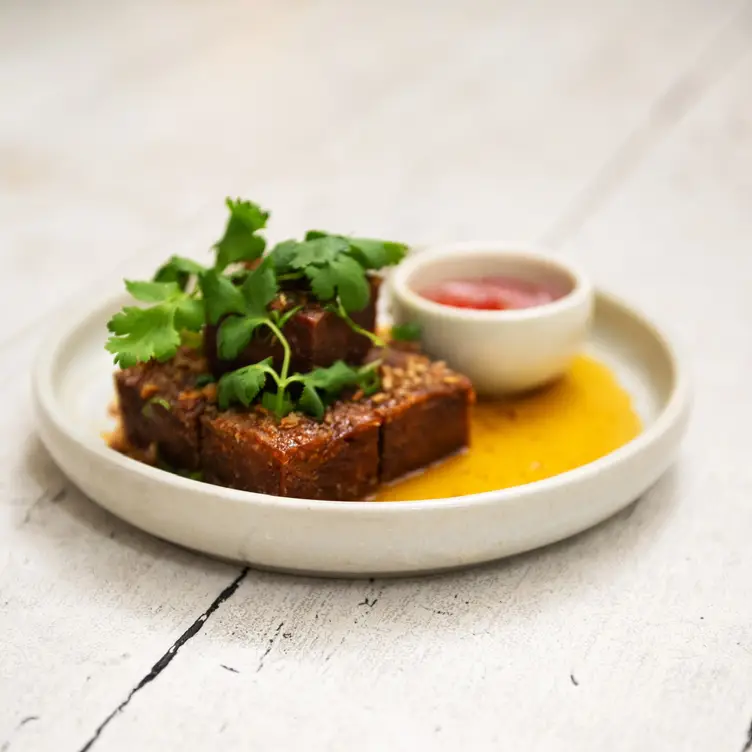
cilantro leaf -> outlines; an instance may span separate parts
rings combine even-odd
[[[252,270],[248,268],[243,267],[234,270],[226,275],[232,282],[239,286],[243,286],[242,285],[250,274]]]
[[[298,244],[295,254],[289,262],[292,267],[306,272],[308,267],[315,266],[321,267],[332,263],[344,252],[348,250],[348,244],[344,238],[333,236],[321,236]]]
[[[162,304],[150,308],[126,307],[112,318],[108,324],[108,328],[112,335],[106,343],[106,349],[115,356],[115,363],[122,368],[128,368],[138,363],[156,359],[162,361],[167,360],[175,355],[181,342],[180,334],[175,327],[173,306]]]
[[[336,239],[342,244],[342,248],[365,268],[374,270],[397,264],[404,258],[408,249],[405,244],[377,239],[351,237],[331,234],[323,231],[311,230],[306,233],[305,240],[309,241],[327,239]]]
[[[257,317],[267,317],[267,305],[273,300],[277,292],[277,283],[272,262],[267,257],[256,269],[249,273],[241,286],[236,285],[229,277],[214,270],[207,271],[199,278],[209,324],[216,324],[225,316],[232,313]]]
[[[295,410],[295,405],[288,393],[284,390],[280,401],[278,393],[266,392],[263,393],[261,403],[264,408],[275,414],[278,418],[282,418]]]
[[[407,251],[407,246],[403,244],[389,241],[361,238],[348,238],[352,254],[366,269],[378,269],[397,264],[403,259]]]
[[[230,214],[223,237],[214,246],[217,253],[215,267],[218,271],[222,271],[228,266],[234,263],[246,261],[253,261],[261,257],[266,246],[266,240],[255,233],[265,228],[269,214],[254,203],[238,199],[234,201],[228,197],[226,204]]]
[[[336,276],[336,287],[337,293],[346,311],[359,311],[365,308],[368,304],[370,296],[370,286],[361,266],[352,257],[341,255],[329,267]]]
[[[126,287],[133,297],[141,302],[154,303],[151,307],[145,308],[130,306],[115,314],[108,323],[108,328],[112,335],[106,343],[106,349],[114,355],[115,364],[127,369],[139,362],[146,362],[152,359],[163,361],[174,356],[182,341],[181,334],[182,330],[199,331],[204,323],[204,311],[202,301],[190,297],[184,293],[176,282],[147,282],[126,280]]]
[[[252,315],[267,315],[267,307],[276,297],[278,290],[278,285],[273,263],[267,256],[255,270],[249,274],[242,287],[242,294],[246,304],[246,312]]]
[[[375,394],[381,390],[381,378],[378,368],[381,364],[381,361],[370,364],[371,367],[366,367],[362,369],[359,378],[358,385],[363,392],[364,396],[368,397]]]
[[[225,318],[219,329],[217,340],[219,357],[225,360],[232,360],[238,357],[245,348],[249,344],[256,329],[265,323],[266,319],[261,317],[232,316]]]
[[[358,378],[358,370],[351,367],[342,361],[337,361],[332,366],[325,368],[317,368],[303,376],[305,383],[315,388],[320,389],[328,394],[337,394],[343,390],[346,386],[356,385]]]
[[[218,354],[223,359],[235,359],[249,343],[256,329],[270,322],[270,313],[266,308],[275,297],[278,289],[273,264],[267,256],[257,268],[250,272],[241,287],[234,284],[229,278],[214,271],[209,272],[202,278],[205,303],[210,323],[215,324],[228,315],[222,322],[218,334]]]
[[[165,282],[133,281],[125,280],[125,285],[127,290],[133,298],[142,302],[153,303],[157,303],[162,302],[174,297],[180,292],[179,286],[174,282]]]
[[[237,313],[241,314],[245,312],[246,303],[241,290],[229,278],[214,270],[209,270],[200,277],[200,285],[205,303],[207,320],[211,324],[216,325],[222,317],[230,313]]]
[[[364,392],[365,396],[369,396],[377,392],[381,389],[381,382],[380,367],[382,364],[382,360],[376,360],[358,369],[357,385]]]
[[[342,361],[338,361],[328,368],[318,368],[296,378],[303,383],[304,388],[298,403],[298,409],[320,420],[324,414],[326,406],[336,400],[347,387],[360,387],[367,395],[376,391],[380,388],[380,382],[377,370],[379,363],[371,364],[358,369],[350,367]]]
[[[303,242],[290,240],[276,246],[271,254],[277,273],[283,275],[302,273],[307,279],[315,296],[322,301],[331,301],[339,297],[346,311],[360,311],[368,304],[370,292],[366,271],[398,263],[405,255],[407,248],[403,244],[364,238],[350,238],[317,230],[309,230]]]
[[[324,231],[314,230],[308,230],[305,236],[306,241],[314,240],[330,236],[330,234]]]
[[[337,251],[335,246],[327,246],[321,245],[317,247],[322,249],[322,259],[320,263],[310,263],[302,269],[310,283],[312,292],[319,300],[324,301],[332,300],[339,296],[346,310],[353,311],[361,310],[368,304],[370,293],[370,288],[363,268],[353,258]],[[316,240],[309,243],[313,245],[322,241]]]
[[[292,263],[297,255],[301,243],[293,239],[281,242],[272,249],[269,255],[278,275],[288,273],[294,269]]]
[[[321,301],[332,300],[336,295],[336,278],[331,269],[328,267],[313,267],[306,271],[306,275],[310,283],[312,292]]]
[[[259,363],[242,368],[224,375],[219,381],[217,396],[220,410],[226,410],[234,402],[239,402],[246,407],[250,406],[264,387],[272,362],[271,357]]]
[[[173,282],[177,284],[181,290],[185,290],[189,283],[192,275],[199,275],[205,271],[205,267],[198,263],[188,258],[177,256],[172,256],[167,263],[158,269],[153,278],[153,282]]]
[[[178,330],[187,330],[191,332],[199,332],[202,328],[205,322],[205,314],[204,303],[202,300],[194,298],[185,298],[178,302],[175,309],[175,325]]]
[[[404,341],[402,342],[418,341],[421,339],[422,331],[419,324],[412,322],[408,322],[403,324],[393,326],[391,330],[391,339],[394,341]]]
[[[318,393],[311,383],[306,383],[298,403],[298,406],[300,410],[320,420],[324,417],[325,411],[325,405]]]

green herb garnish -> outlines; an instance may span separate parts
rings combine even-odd
[[[256,233],[265,226],[268,214],[256,205],[246,201],[226,199],[230,215],[223,238],[215,244],[216,256],[214,268],[210,270],[197,262],[184,257],[174,256],[156,272],[152,281],[132,282],[126,280],[126,288],[137,301],[154,304],[150,307],[127,307],[113,317],[107,326],[112,334],[105,347],[114,355],[115,363],[123,368],[153,359],[165,361],[173,357],[182,343],[196,348],[201,343],[185,333],[196,333],[202,329],[206,319],[205,301],[200,296],[196,282],[208,275],[235,289],[232,279],[220,275],[229,265],[242,261],[253,261],[263,255],[265,240]]]
[[[197,377],[195,383],[196,388],[202,388],[208,385],[216,382],[216,380],[212,374],[202,374]]]
[[[367,275],[368,270],[378,269],[398,263],[405,255],[407,247],[401,244],[387,241],[353,238],[329,234],[319,231],[309,231],[302,242],[288,240],[276,246],[270,254],[279,278],[283,281],[289,279],[307,279],[315,296],[323,302],[338,299],[347,312],[362,310],[368,304],[370,291]]]
[[[257,234],[260,230],[265,229],[269,214],[254,203],[238,199],[234,201],[228,198],[225,203],[230,212],[224,235],[214,246],[217,252],[215,269],[222,271],[233,263],[255,261],[261,257],[266,246],[266,240]]]
[[[177,284],[182,291],[186,290],[193,277],[204,272],[206,268],[197,262],[184,257],[172,256],[167,263],[158,269],[154,276],[153,281],[158,282],[173,282]]]
[[[153,416],[153,409],[155,405],[159,405],[165,410],[169,412],[173,409],[168,401],[162,397],[156,396],[148,400],[141,411],[144,416],[151,419]]]
[[[272,367],[272,359],[268,358],[262,362],[242,368],[227,374],[219,380],[218,401],[220,410],[224,410],[234,403],[239,403],[247,407],[254,403],[261,393],[262,397],[261,405],[279,417],[283,417],[293,411],[298,410],[319,419],[323,418],[327,405],[331,404],[345,388],[358,387],[367,396],[380,389],[378,374],[379,361],[354,369],[340,360],[328,368],[318,368],[305,374],[294,374],[285,378]],[[274,392],[262,392],[268,380],[276,387]],[[295,384],[299,385],[295,392],[300,395],[295,397],[289,388]]]
[[[357,324],[351,317],[345,308],[339,297],[335,302],[327,305],[326,310],[342,318],[350,327],[354,331],[359,334],[368,338],[376,348],[386,348],[386,342],[380,337],[374,333],[367,330]]]
[[[220,381],[220,407],[223,403],[222,395],[235,394],[242,403],[246,405],[253,401],[264,386],[265,378],[264,374],[272,376],[277,382],[278,388],[274,411],[279,416],[285,414],[285,390],[289,382],[289,371],[292,352],[288,341],[282,332],[283,318],[278,312],[267,309],[278,293],[278,285],[271,259],[267,257],[255,270],[250,273],[240,288],[215,271],[209,272],[201,278],[209,324],[221,323],[218,333],[218,354],[222,359],[231,360],[237,357],[250,342],[257,329],[264,327],[279,341],[283,349],[283,363],[279,374],[272,368],[270,359],[242,369],[243,373],[239,376],[241,387],[232,386],[236,382],[231,380],[224,392]]]
[[[268,358],[261,362],[238,369],[223,376],[219,381],[217,397],[219,408],[225,411],[232,403],[239,403],[247,407],[255,401],[265,385],[268,376],[276,373],[272,366],[272,359]]]
[[[422,333],[420,325],[413,322],[409,322],[399,325],[392,326],[390,336],[393,341],[409,342],[419,341]]]
[[[112,335],[106,343],[106,349],[115,355],[114,362],[124,368],[153,359],[165,361],[173,357],[181,343],[181,331],[186,330],[193,332],[199,331],[204,323],[203,303],[182,290],[177,282],[136,282],[126,281],[126,288],[137,301],[155,304],[148,308],[126,307],[108,322],[108,328]]]
[[[236,403],[248,406],[257,401],[280,417],[298,409],[319,418],[344,388],[356,387],[367,394],[379,388],[378,363],[354,369],[341,362],[306,374],[290,373],[292,350],[283,330],[300,306],[281,311],[271,306],[287,282],[300,281],[330,311],[341,317],[352,329],[383,348],[383,340],[356,324],[350,314],[368,306],[371,288],[367,273],[399,262],[407,252],[405,245],[380,240],[349,237],[311,230],[302,241],[290,240],[279,244],[265,257],[266,240],[260,233],[266,226],[269,214],[251,201],[226,199],[229,215],[223,237],[213,246],[216,261],[210,268],[185,257],[173,256],[159,268],[151,281],[126,281],[128,291],[143,307],[127,306],[107,323],[111,334],[106,347],[114,356],[115,363],[125,368],[150,360],[165,361],[173,357],[181,344],[196,348],[203,346],[201,331],[205,324],[218,326],[217,342],[218,354],[222,360],[233,360],[241,354],[260,328],[278,341],[283,353],[281,366],[277,370],[271,357],[225,375],[217,384],[220,409]],[[201,386],[212,382],[211,375],[198,378]]]

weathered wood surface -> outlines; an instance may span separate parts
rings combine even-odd
[[[725,750],[739,752],[752,746],[752,577],[748,375],[752,367],[752,250],[752,4],[718,0],[516,2],[243,2],[65,3],[8,1],[0,9],[0,294],[3,426],[0,442],[0,750],[262,749],[351,750]],[[273,208],[280,235],[315,224],[399,236],[415,242],[473,237],[541,238],[588,265],[597,281],[638,303],[663,322],[690,354],[699,400],[680,464],[638,504],[599,528],[557,546],[480,569],[424,580],[357,582],[310,580],[249,572],[176,549],[119,523],[67,484],[36,440],[26,378],[40,337],[61,304],[95,285],[102,289],[175,249],[198,253],[215,239],[225,194],[254,196]]]

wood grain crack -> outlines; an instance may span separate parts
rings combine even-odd
[[[98,740],[109,723],[126,708],[136,694],[142,689],[157,678],[169,665],[181,648],[184,645],[201,631],[208,620],[223,603],[233,596],[248,573],[248,568],[244,568],[240,573],[215,599],[206,611],[195,621],[191,625],[158,661],[154,665],[147,675],[130,691],[124,701],[119,704],[105,719],[98,727],[92,736],[81,749],[80,752],[88,752]]]
[[[273,634],[269,640],[265,651],[261,657],[257,669],[257,673],[263,669],[265,660],[268,656],[273,648],[284,626],[284,622],[281,622],[278,626]]]
[[[752,723],[751,721],[747,731],[747,738],[745,743],[742,749],[742,752],[750,752],[752,749]]]
[[[17,726],[15,731],[19,730],[29,723],[40,720],[40,716],[31,715],[23,718]],[[6,752],[10,749],[11,741],[12,740],[8,739],[0,746],[0,752]]]

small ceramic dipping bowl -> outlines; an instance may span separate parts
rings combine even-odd
[[[450,367],[469,376],[480,396],[497,397],[525,391],[544,385],[562,375],[585,344],[594,308],[594,292],[591,284],[582,273],[568,263],[547,257],[539,252],[501,243],[465,243],[416,250],[395,269],[390,280],[392,314],[395,324],[416,323],[421,327],[422,346],[428,356],[446,361]],[[506,310],[481,310],[457,307],[430,300],[420,294],[448,281],[499,278],[515,279],[555,291],[556,299],[526,308]]]

